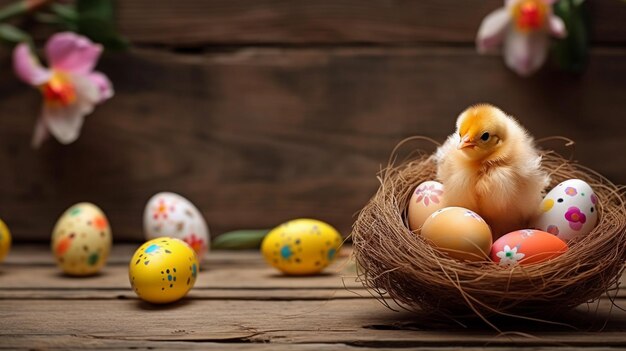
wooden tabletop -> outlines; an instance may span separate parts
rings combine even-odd
[[[161,349],[270,350],[335,350],[408,349],[431,350],[478,349],[503,350],[515,346],[523,346],[533,350],[556,349],[605,349],[626,348],[626,312],[612,305],[607,297],[564,314],[560,325],[501,319],[495,321],[503,332],[497,332],[478,320],[451,321],[442,318],[388,309],[371,296],[355,279],[355,269],[346,249],[340,259],[322,275],[311,277],[285,277],[268,267],[257,252],[212,252],[204,262],[197,283],[185,299],[171,305],[157,306],[140,301],[130,288],[127,275],[127,265],[135,246],[116,245],[104,271],[95,277],[73,278],[62,275],[55,265],[47,247],[17,246],[0,267],[0,349]],[[625,308],[626,289],[617,292],[616,305]]]

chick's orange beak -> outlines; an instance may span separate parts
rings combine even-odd
[[[458,146],[458,150],[470,147],[476,146],[476,144],[472,141],[471,141],[469,136],[464,136],[460,142]]]

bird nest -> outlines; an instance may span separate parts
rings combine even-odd
[[[501,315],[525,317],[549,316],[597,299],[604,294],[611,298],[615,295],[626,258],[626,211],[624,189],[617,186],[596,172],[566,159],[552,151],[543,151],[543,169],[551,175],[550,189],[564,180],[575,178],[582,179],[591,185],[599,199],[599,222],[591,233],[577,241],[571,241],[565,254],[546,262],[509,268],[501,267],[491,261],[479,262],[462,262],[448,257],[429,244],[419,233],[413,232],[408,228],[407,209],[414,188],[421,182],[436,179],[436,166],[426,153],[413,154],[400,163],[392,161],[379,175],[380,186],[377,192],[361,211],[353,227],[352,237],[359,281],[385,304],[391,299],[404,308],[416,311],[435,312],[453,317],[472,315],[483,317]]]

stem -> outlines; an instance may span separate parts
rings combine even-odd
[[[0,22],[5,21],[9,19],[29,12],[33,12],[44,6],[45,6],[53,2],[55,0],[21,0],[0,9]]]
[[[4,21],[11,18],[22,14],[28,11],[27,5],[27,1],[21,1],[14,3],[7,6],[1,9],[0,10],[0,21]]]

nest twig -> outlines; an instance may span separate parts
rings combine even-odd
[[[391,162],[379,175],[380,189],[361,211],[353,227],[352,237],[359,280],[387,305],[385,299],[390,298],[404,308],[444,314],[449,316],[476,315],[488,322],[484,317],[495,314],[528,318],[549,316],[599,298],[617,284],[623,271],[626,258],[626,204],[624,187],[618,187],[597,172],[569,161],[551,151],[545,151],[542,166],[551,176],[550,188],[565,180],[575,178],[582,179],[591,185],[599,199],[599,219],[597,225],[590,234],[570,243],[567,253],[547,262],[510,268],[503,268],[491,262],[468,263],[449,258],[427,243],[422,236],[408,229],[406,209],[415,186],[424,181],[436,179],[436,166],[426,153],[412,153],[413,160],[405,160],[396,166]]]

